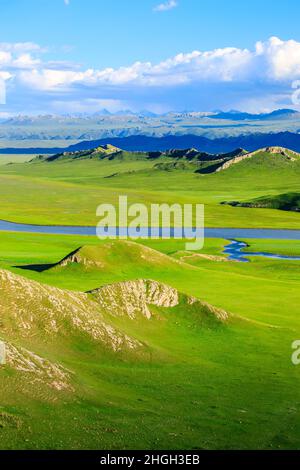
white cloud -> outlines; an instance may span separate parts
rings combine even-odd
[[[0,50],[0,67],[2,66],[6,66],[10,64],[11,62],[11,54],[9,52],[3,51]]]
[[[34,59],[30,54],[26,53],[19,55],[12,63],[14,67],[21,69],[31,69],[34,67],[38,66],[41,62],[39,59]]]
[[[37,46],[7,45],[0,47],[0,69],[20,69],[21,78],[28,83],[41,89],[50,89],[62,86],[68,86],[78,82],[88,85],[102,84],[121,85],[129,83],[151,86],[166,86],[197,81],[202,82],[206,80],[223,81],[236,81],[260,78],[271,80],[292,80],[300,77],[300,43],[292,40],[284,41],[274,37],[265,42],[258,42],[253,51],[247,49],[231,48],[216,49],[211,51],[195,51],[188,53],[181,53],[157,64],[149,62],[136,62],[129,66],[116,69],[111,68],[79,70],[77,65],[62,62],[46,63],[26,50],[41,51]]]
[[[168,0],[168,1],[158,4],[154,9],[155,12],[160,12],[167,11],[173,9],[178,6],[178,2],[175,0]]]
[[[276,37],[272,37],[266,42],[257,42],[256,47],[256,55],[263,58],[266,66],[266,74],[275,79],[282,80],[291,79],[300,75],[300,43],[293,40],[283,41]]]
[[[156,103],[165,99],[167,95],[174,101],[178,99],[175,93],[178,88],[184,89],[190,98],[194,92],[198,97],[213,85],[220,95],[226,88],[227,99],[233,101],[233,92],[244,94],[240,101],[249,107],[255,107],[257,102],[261,102],[265,108],[270,102],[275,103],[278,95],[281,101],[289,93],[292,81],[300,78],[300,42],[292,40],[285,41],[272,36],[268,41],[258,41],[252,49],[228,47],[205,51],[196,50],[188,53],[181,53],[155,64],[148,62],[136,62],[128,66],[98,69],[94,68],[84,69],[77,64],[62,61],[50,62],[45,60],[45,50],[35,43],[0,44],[0,75],[14,85],[14,91],[20,90],[20,95],[44,97],[56,95],[69,102],[75,104],[81,100],[93,99],[114,100],[111,104],[127,101],[132,102],[131,97],[141,100],[146,96],[152,95]],[[184,103],[185,95],[181,94],[181,99]],[[95,107],[99,104],[94,102]],[[182,109],[187,107],[183,104]]]
[[[17,58],[13,58],[9,52],[0,51],[0,67],[8,67],[23,69],[19,73],[20,79],[28,86],[42,90],[66,89],[79,84],[90,87],[134,85],[145,87],[167,87],[191,83],[218,82],[239,82],[260,80],[267,81],[291,81],[300,77],[300,43],[293,41],[283,41],[273,37],[265,42],[258,42],[253,51],[230,47],[217,49],[209,51],[195,51],[188,53],[181,53],[157,64],[149,62],[136,62],[129,66],[123,66],[117,69],[112,68],[79,70],[75,66],[67,68],[67,64],[50,64],[44,63],[28,54],[20,54]]]
[[[14,76],[8,72],[0,71],[0,79],[6,81],[12,78]]]

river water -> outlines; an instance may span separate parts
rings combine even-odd
[[[243,252],[243,249],[247,247],[246,243],[238,240],[245,239],[265,239],[288,240],[300,240],[300,230],[274,229],[258,229],[236,228],[205,228],[205,238],[221,238],[229,240],[231,243],[225,247],[223,253],[227,255],[229,259],[237,261],[246,262],[250,261],[244,256],[260,256],[273,259],[300,260],[300,257],[294,256],[287,256],[262,252]],[[26,224],[21,224],[0,220],[0,231],[43,234],[81,235],[92,236],[96,236],[96,227],[80,226],[53,226]],[[150,229],[146,228],[141,231],[142,236],[149,235]],[[171,232],[171,239],[175,235],[173,229]]]

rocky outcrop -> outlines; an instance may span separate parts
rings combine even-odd
[[[220,308],[214,306],[206,302],[201,302],[203,306],[207,308],[209,312],[221,321],[224,322],[228,320],[229,316],[228,312]]]
[[[31,383],[39,382],[47,385],[50,387],[59,391],[64,390],[72,391],[73,389],[70,383],[70,373],[60,365],[55,364],[24,348],[17,347],[9,343],[5,344],[6,352],[6,365],[27,376]]]
[[[274,154],[280,154],[290,159],[295,160],[295,159],[300,157],[299,153],[296,152],[285,148],[283,147],[273,146],[275,147],[266,147],[266,148],[262,150],[267,153]]]
[[[230,261],[226,256],[216,255],[207,254],[203,253],[193,253],[185,251],[180,251],[175,253],[175,255],[179,257],[179,259],[185,262],[193,261],[194,260],[201,259],[218,262],[226,262]]]
[[[219,320],[224,321],[228,319],[228,313],[196,298],[191,296],[187,296],[178,292],[178,290],[162,283],[152,280],[135,280],[111,284],[92,291],[90,293],[104,310],[113,316],[127,316],[132,320],[137,318],[141,315],[148,319],[152,318],[151,306],[155,306],[159,307],[168,308],[177,306],[182,301],[188,305],[199,305],[199,313],[204,308]]]
[[[256,155],[260,151],[257,151],[253,152],[243,155],[233,158],[227,161],[222,165],[218,168],[217,168],[216,172],[219,172],[227,169],[231,166],[244,160],[251,158]]]
[[[123,333],[104,321],[103,316],[98,304],[89,298],[88,294],[68,291],[45,285],[29,280],[5,270],[0,270],[0,297],[1,333],[4,339],[8,334],[12,337],[27,338],[39,332],[41,338],[45,335],[47,339],[51,337],[82,333],[87,335],[92,339],[100,342],[116,351],[126,348],[133,349],[140,347],[140,343]]]
[[[295,161],[295,160],[300,158],[300,154],[291,150],[281,147],[266,147],[244,155],[238,156],[227,161],[216,170],[216,172],[218,172],[227,169],[231,166],[244,160],[249,159],[261,153],[282,155],[291,161]]]
[[[91,293],[103,309],[115,316],[127,316],[132,319],[136,318],[140,314],[149,319],[152,315],[149,306],[154,305],[161,307],[173,307],[179,304],[179,294],[177,290],[164,284],[150,280],[138,280],[134,281],[130,281],[117,283],[105,286],[99,289],[91,291]]]
[[[89,268],[103,268],[105,267],[104,263],[91,257],[85,255],[84,253],[85,247],[81,247],[76,250],[64,258],[57,264],[54,266],[65,267],[71,264],[80,264],[84,267]]]

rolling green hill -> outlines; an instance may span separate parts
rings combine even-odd
[[[263,197],[255,199],[251,201],[242,203],[233,201],[225,203],[235,207],[262,208],[276,209],[280,210],[300,212],[300,193],[287,193],[285,194],[281,194],[269,197]]]
[[[221,334],[223,326],[229,319],[228,313],[190,296],[180,294],[178,290],[153,280],[136,280],[107,285],[86,293],[66,291],[30,280],[2,269],[0,275],[1,340],[6,344],[6,363],[0,366],[0,381],[2,393],[0,416],[1,448],[70,448],[77,444],[81,448],[105,446],[129,448],[131,442],[137,447],[139,438],[147,446],[147,440],[151,439],[146,428],[158,425],[155,417],[146,420],[139,431],[131,423],[133,417],[149,407],[155,399],[153,385],[142,393],[140,380],[152,370],[155,375],[159,374],[160,364],[164,364],[166,379],[176,358],[187,348],[186,339],[189,329],[194,329],[189,341],[197,347],[202,335]],[[131,386],[122,385],[122,393],[119,382],[121,369],[126,375],[133,372],[136,376]],[[131,419],[127,422],[120,421],[120,413],[131,414]],[[133,403],[139,396],[144,396],[141,400],[140,412]],[[79,444],[76,437],[84,425],[85,433]],[[167,335],[176,333],[176,341],[170,341]],[[113,375],[109,379],[108,372],[110,367]],[[112,371],[116,368],[120,370],[116,374]],[[127,406],[121,404],[125,399]]]
[[[108,144],[106,145],[100,146],[94,149],[85,151],[65,152],[60,154],[56,154],[51,156],[39,156],[32,160],[31,159],[31,163],[42,161],[50,162],[57,161],[65,161],[77,159],[101,159],[107,157],[114,157],[118,154],[123,152],[119,149],[112,145]]]
[[[0,367],[1,404],[0,413],[0,448],[9,448],[149,449],[230,449],[277,449],[298,448],[300,440],[298,399],[299,379],[298,369],[290,361],[291,345],[299,329],[299,262],[255,260],[251,263],[219,262],[214,256],[221,255],[224,240],[206,240],[204,252],[211,257],[197,259],[197,264],[181,256],[184,243],[180,240],[145,240],[139,244],[127,241],[100,241],[92,237],[85,237],[0,233],[0,307],[1,315],[0,338],[7,343],[7,364]],[[264,250],[269,246],[264,240]]]

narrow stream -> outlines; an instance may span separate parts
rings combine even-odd
[[[242,262],[251,262],[247,257],[252,256],[260,256],[266,258],[272,259],[291,260],[300,260],[300,256],[294,256],[282,255],[264,252],[254,252],[246,251],[248,252],[242,251],[249,246],[244,242],[236,240],[230,239],[229,240],[231,243],[225,247],[223,253],[228,255],[228,259],[237,261]]]

